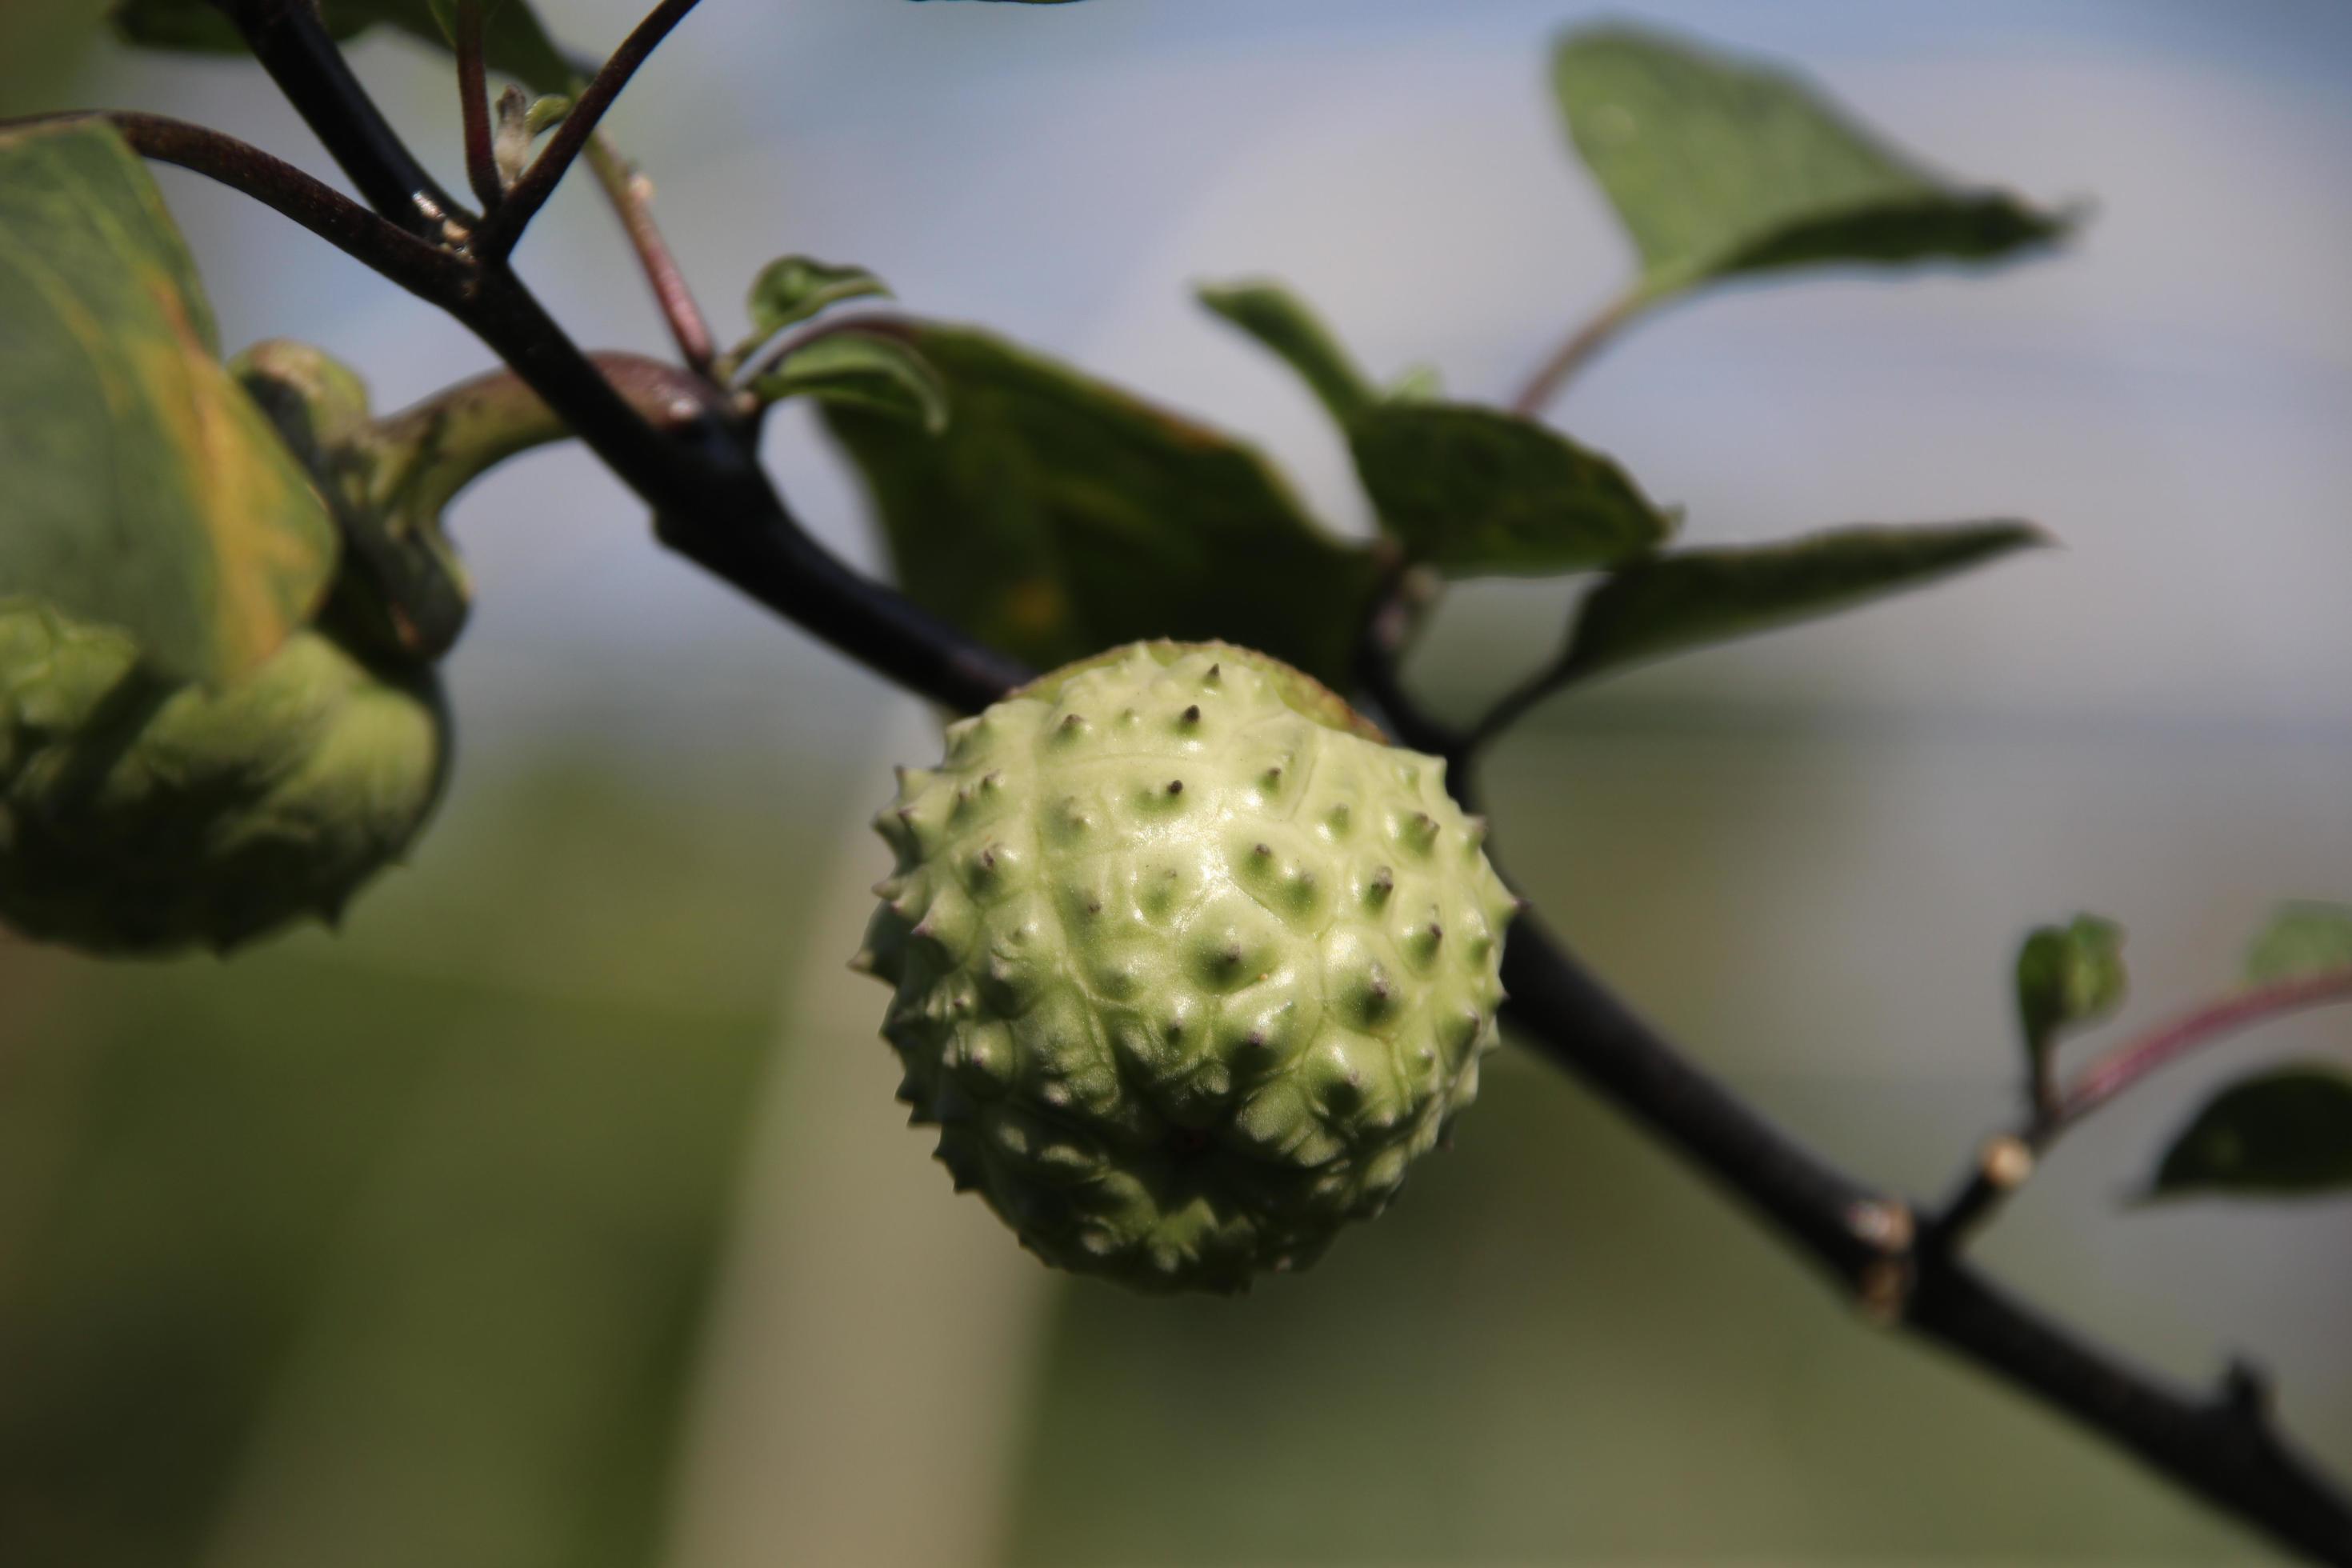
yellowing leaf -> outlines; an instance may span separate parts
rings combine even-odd
[[[258,665],[314,613],[335,566],[338,539],[329,513],[290,451],[219,363],[215,327],[192,262],[151,178],[117,133],[100,121],[54,122],[0,133],[0,473],[7,476],[5,523],[0,523],[0,599],[40,599],[78,618],[124,628],[157,670],[181,679],[225,680]]]

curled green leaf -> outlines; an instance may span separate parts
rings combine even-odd
[[[2125,931],[2118,923],[2097,915],[2081,914],[2065,925],[2038,928],[2029,934],[2020,950],[2015,969],[2015,993],[2021,1036],[2039,1082],[2058,1039],[2067,1031],[2098,1021],[2119,1007],[2126,991],[2126,974],[2122,956]]]
[[[751,383],[751,391],[767,404],[803,395],[833,406],[861,408],[912,422],[934,437],[947,427],[950,416],[949,393],[939,374],[914,345],[892,336],[859,331],[830,331],[784,355],[772,368]]]
[[[752,336],[735,352],[738,360],[747,358],[772,337],[842,302],[859,298],[889,297],[890,291],[878,277],[861,266],[831,264],[796,254],[772,261],[761,270],[748,291],[747,309],[754,329]]]

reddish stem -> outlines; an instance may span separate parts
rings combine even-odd
[[[2246,990],[2182,1016],[2114,1049],[2077,1075],[2059,1099],[2054,1111],[2039,1133],[2042,1142],[2173,1060],[2230,1034],[2307,1007],[2352,999],[2352,966],[2285,980]]]
[[[495,156],[484,48],[485,13],[483,0],[457,0],[455,48],[468,181],[485,214],[495,211],[504,199],[504,188]]]

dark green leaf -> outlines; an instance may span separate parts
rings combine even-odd
[[[828,333],[786,354],[774,368],[751,384],[752,392],[769,404],[795,396],[814,397],[830,406],[863,408],[912,422],[934,436],[947,427],[950,412],[946,386],[919,350],[895,338],[856,331]]]
[[[2246,978],[2256,984],[2289,981],[2335,970],[2352,968],[2352,907],[2315,902],[2291,902],[2281,907],[2251,947],[2246,964]]]
[[[2001,193],[1951,185],[1851,122],[1805,83],[1780,71],[1734,60],[1665,35],[1624,25],[1572,33],[1556,49],[1553,82],[1572,141],[1630,233],[1641,256],[1645,292],[1660,295],[1727,275],[1807,265],[1996,259],[2059,237],[2067,224]]]
[[[126,629],[155,668],[176,679],[226,679],[258,664],[314,612],[333,573],[338,543],[332,521],[295,457],[218,361],[215,325],[191,258],[145,168],[108,125],[81,120],[0,132],[0,469],[9,487],[5,526],[0,526],[0,598],[38,597],[75,617]]]
[[[2038,1076],[2061,1035],[2110,1015],[2123,1001],[2127,983],[2121,952],[2125,932],[2116,921],[2084,913],[2066,925],[2038,928],[2030,934],[2019,952],[2015,973],[2016,1002],[2026,1048]]]
[[[2210,1100],[2164,1153],[2151,1189],[2152,1197],[2206,1193],[2244,1195],[2298,1195],[2352,1190],[2352,1078],[2329,1067],[2312,1065],[2279,1069],[2239,1080]]]
[[[1244,331],[1286,362],[1305,380],[1336,419],[1344,424],[1380,399],[1380,395],[1318,317],[1286,288],[1268,280],[1250,280],[1231,285],[1202,287],[1196,291],[1202,304]]]
[[[1649,502],[1612,460],[1580,446],[1541,424],[1500,410],[1465,404],[1407,400],[1368,406],[1348,424],[1357,469],[1385,531],[1399,540],[1412,556],[1454,575],[1539,575],[1613,564],[1652,551],[1671,534],[1675,520]]]
[[[2028,523],[1999,521],[1939,527],[1844,529],[1758,547],[1693,550],[1640,562],[1617,572],[1584,598],[1558,674],[1564,682],[1685,648],[1728,640],[1849,608],[1894,593],[1909,590],[2046,540]]]
[[[1326,538],[1310,524],[1286,487],[1253,449],[1055,363],[975,331],[923,324],[912,339],[945,380],[954,417],[944,437],[929,437],[904,421],[831,405],[823,416],[864,475],[905,589],[920,603],[994,646],[1048,669],[1115,644],[1145,637],[1226,638],[1284,658],[1328,681],[1340,679],[1379,574],[1366,552]]]
[[[529,5],[520,0],[492,0],[485,35],[485,54],[491,68],[517,78],[541,93],[562,94],[574,90],[578,76]],[[208,0],[117,0],[109,15],[119,36],[132,43],[154,47],[243,53],[241,37]],[[379,24],[389,25],[431,46],[446,49],[451,35],[440,14],[449,0],[321,0],[320,13],[331,36],[347,40]]]
[[[780,331],[845,300],[864,297],[888,297],[891,291],[877,276],[862,267],[829,264],[803,256],[789,256],[772,262],[761,270],[750,289],[746,307],[755,330],[753,339],[737,353],[746,354]]]

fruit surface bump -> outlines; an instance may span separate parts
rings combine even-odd
[[[1336,696],[1285,664],[1228,645],[1136,644],[1060,670],[947,731],[947,758],[936,770],[901,770],[898,796],[876,820],[898,857],[857,962],[895,988],[883,1032],[901,1058],[913,1121],[940,1127],[939,1156],[961,1189],[975,1190],[1047,1262],[1150,1289],[1241,1289],[1258,1271],[1307,1266],[1346,1220],[1377,1215],[1476,1090],[1479,1056],[1496,1043],[1502,940],[1517,904],[1484,857],[1484,827],[1446,795],[1442,762],[1389,745]]]

